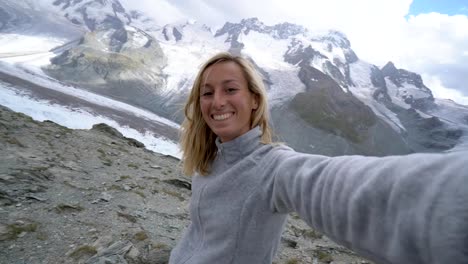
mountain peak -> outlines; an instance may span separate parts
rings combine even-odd
[[[384,67],[383,66],[381,70],[384,74],[385,75],[389,75],[394,72],[397,72],[398,70],[395,66],[393,62],[391,61],[389,61]]]
[[[85,25],[90,31],[94,31],[102,27],[109,28],[120,28],[125,24],[129,24],[131,21],[131,17],[127,14],[125,10],[118,0],[90,0],[86,1],[80,0],[54,0],[53,5],[60,7],[65,13],[65,17],[73,23],[79,25]]]
[[[207,35],[207,34],[211,37],[214,35],[210,27],[195,20],[188,20],[183,22],[168,24],[164,25],[159,31],[164,39],[165,41],[169,41],[173,40],[177,42],[183,39],[189,40],[203,39],[202,35]]]
[[[330,42],[335,45],[342,48],[349,49],[351,48],[351,44],[349,40],[344,33],[341,32],[336,30],[331,30],[326,33],[326,34],[320,36],[315,40],[322,41],[326,41]]]
[[[307,32],[307,30],[302,26],[286,22],[280,23],[273,26],[268,26],[266,25],[256,17],[251,18],[243,19],[238,23],[233,23],[229,22],[225,23],[223,27],[216,32],[215,37],[223,35],[227,33],[230,36],[237,36],[241,33],[248,35],[250,31],[255,31],[261,33],[268,34],[277,39],[286,39],[290,37],[298,34]]]
[[[434,98],[432,93],[430,89],[426,87],[423,82],[422,77],[418,74],[404,69],[400,69],[396,68],[393,62],[389,61],[382,69],[381,71],[384,77],[388,77],[390,81],[394,83],[398,88],[402,94],[404,94],[403,98],[405,102],[409,104],[413,107],[419,109],[425,109],[434,102]]]
[[[253,17],[251,18],[242,19],[240,23],[241,24],[242,24],[246,26],[264,26],[264,24],[256,17]]]

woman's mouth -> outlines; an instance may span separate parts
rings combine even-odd
[[[221,121],[225,120],[229,118],[234,114],[232,113],[224,113],[226,114],[212,115],[212,118],[217,121]]]

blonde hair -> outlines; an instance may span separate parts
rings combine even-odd
[[[219,62],[234,62],[240,67],[247,82],[249,91],[256,95],[258,102],[258,108],[252,112],[251,128],[259,126],[261,130],[261,142],[265,144],[272,143],[272,132],[269,123],[267,96],[265,88],[261,77],[252,64],[247,59],[225,52],[217,54],[209,59],[203,64],[198,73],[187,101],[184,108],[185,118],[181,127],[181,145],[183,153],[182,159],[183,165],[183,170],[186,175],[192,175],[196,172],[202,175],[209,173],[211,164],[216,157],[217,149],[215,142],[217,136],[214,134],[203,119],[200,104],[200,93],[203,75],[207,68]]]

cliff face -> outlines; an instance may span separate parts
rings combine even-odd
[[[0,263],[167,263],[170,250],[176,243],[189,221],[187,208],[191,192],[190,179],[181,175],[179,160],[149,151],[139,142],[122,136],[117,130],[102,124],[96,125],[90,130],[71,130],[49,121],[37,122],[28,117],[0,106]],[[308,227],[297,216],[292,215],[283,234],[281,246],[276,259],[277,263],[310,263],[315,259],[320,263],[367,263],[349,251],[337,245]]]

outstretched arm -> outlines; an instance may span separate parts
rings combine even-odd
[[[334,240],[379,263],[452,263],[468,263],[468,152],[461,152],[450,154],[418,154],[380,158],[356,156],[349,156],[329,158],[320,156],[299,153],[282,148],[274,160],[275,166],[273,181],[268,185],[272,196],[271,203],[272,209],[281,212],[295,211],[312,227],[322,232]]]

